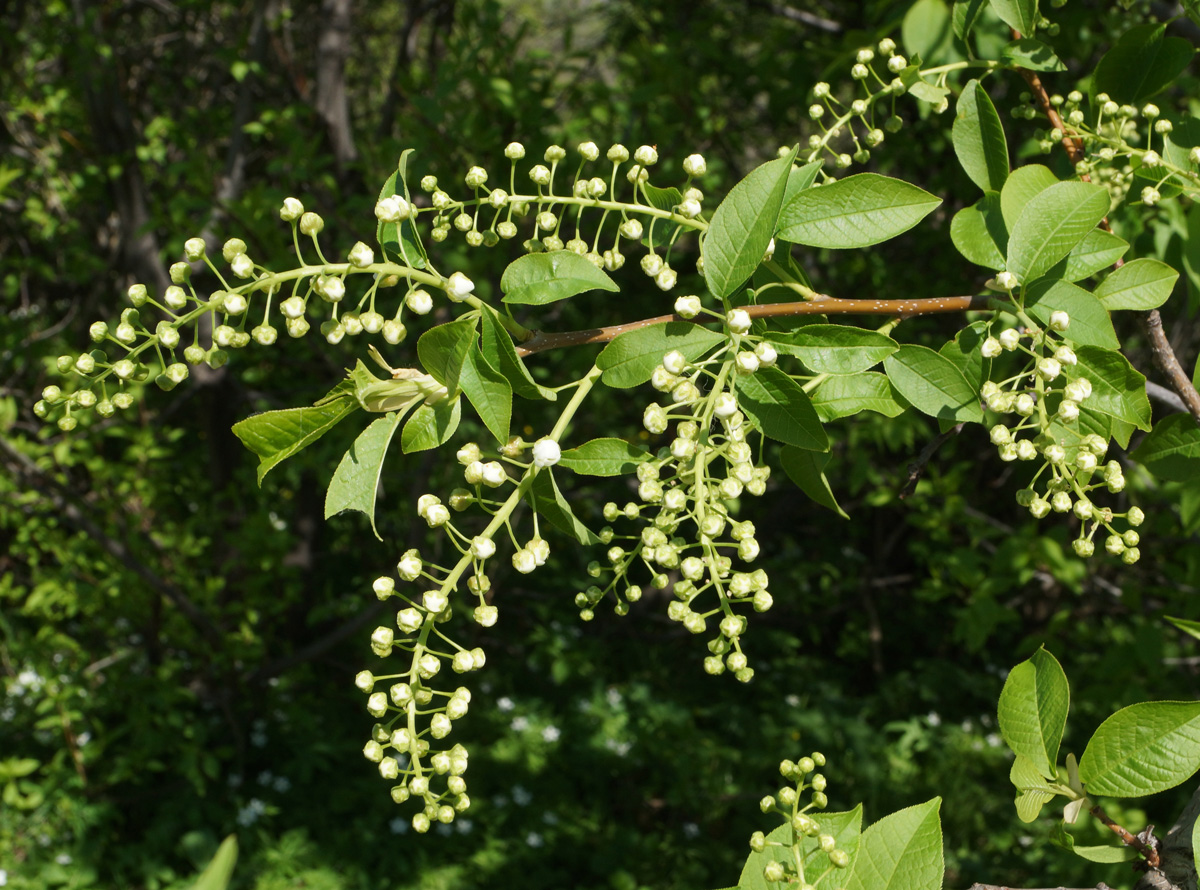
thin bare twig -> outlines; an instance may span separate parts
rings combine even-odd
[[[958,423],[930,441],[922,450],[915,461],[909,464],[908,473],[905,484],[899,493],[898,498],[902,500],[912,495],[928,463],[939,448],[950,439],[960,434],[965,425],[964,423]]]

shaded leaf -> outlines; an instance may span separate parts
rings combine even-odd
[[[1008,44],[1001,52],[1001,60],[1013,66],[1020,67],[1035,71],[1050,72],[1065,71],[1066,66],[1046,43],[1033,38],[1024,37]]]
[[[792,378],[776,367],[766,367],[736,380],[739,406],[743,412],[755,419],[764,435],[783,443],[810,450],[823,451],[828,450],[828,439],[808,396]]]
[[[395,223],[378,222],[376,237],[383,251],[398,255],[404,264],[416,269],[424,269],[427,265],[427,255],[415,226],[415,214],[408,219]],[[395,195],[399,195],[411,203],[411,198],[406,181],[406,170],[408,158],[415,149],[406,149],[401,153],[397,171],[389,176],[381,190],[378,200]]]
[[[790,479],[814,502],[836,513],[844,519],[850,518],[838,504],[823,470],[830,457],[827,453],[817,452],[786,445],[781,452],[781,465]]]
[[[1038,17],[1038,5],[1037,0],[990,0],[992,9],[1003,22],[1022,35],[1030,35],[1034,33]]]
[[[1170,85],[1189,65],[1195,50],[1187,39],[1166,35],[1166,24],[1148,23],[1135,26],[1126,31],[1100,61],[1093,75],[1093,93],[1105,92],[1118,103],[1139,105]]]
[[[1200,431],[1195,420],[1188,413],[1176,413],[1168,416],[1156,423],[1150,433],[1130,455],[1157,477],[1166,481],[1187,482],[1200,479]]]
[[[526,494],[526,499],[539,515],[561,531],[573,538],[577,543],[587,546],[599,543],[600,539],[583,525],[573,512],[569,503],[560,492],[550,469],[546,468],[536,474]]]

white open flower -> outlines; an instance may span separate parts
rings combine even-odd
[[[550,438],[546,437],[539,440],[533,447],[533,462],[536,467],[543,468],[557,464],[561,457],[561,449],[558,443]]]

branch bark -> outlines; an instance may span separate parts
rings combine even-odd
[[[743,307],[752,318],[787,317],[808,315],[849,314],[884,315],[905,318],[923,315],[964,311],[987,308],[993,298],[988,296],[960,296],[898,300],[869,300],[833,298],[822,295],[820,299],[809,301],[759,305]],[[553,349],[608,342],[620,335],[640,328],[668,322],[689,322],[698,324],[713,321],[711,315],[688,320],[674,314],[649,318],[614,326],[558,333],[535,332],[531,338],[518,345],[517,350],[522,356]]]

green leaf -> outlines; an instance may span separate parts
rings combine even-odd
[[[1040,165],[1025,165],[1011,172],[1001,192],[1001,210],[1006,230],[1011,232],[1027,203],[1041,192],[1060,181],[1047,167]]]
[[[1200,431],[1195,420],[1187,413],[1176,413],[1168,416],[1156,423],[1150,433],[1132,453],[1131,457],[1145,466],[1158,478],[1166,481],[1187,482],[1200,478]]]
[[[259,487],[268,472],[284,460],[318,439],[360,407],[354,396],[354,384],[348,380],[342,382],[314,406],[264,412],[234,424],[232,430],[245,446],[261,459],[256,473]]]
[[[882,242],[908,231],[942,203],[940,199],[907,182],[872,173],[862,173],[799,193],[781,211],[779,217],[779,237],[790,242],[824,248],[861,248]]]
[[[977,393],[953,362],[936,352],[923,346],[903,345],[900,350],[885,360],[884,365],[889,379],[898,392],[919,411],[942,420],[957,422],[964,421],[982,422],[983,414]]]
[[[1009,173],[1009,157],[1003,128],[998,114],[987,93],[978,80],[971,80],[965,86],[958,100],[952,130],[953,145],[960,164],[974,183],[984,192],[1000,192]]]
[[[768,844],[761,852],[751,852],[744,865],[736,890],[777,890],[778,885],[766,883],[763,872],[767,864],[773,861],[792,863],[792,830],[790,825],[780,825],[767,836]],[[834,837],[837,849],[844,850],[851,858],[851,869],[859,848],[861,826],[862,804],[848,812],[822,812],[819,816],[822,834],[828,834]],[[817,839],[800,836],[801,853],[807,882],[815,886],[834,886],[820,883],[835,868],[820,848]],[[844,869],[833,873],[845,874]]]
[[[953,48],[953,25],[950,11],[944,0],[918,0],[908,10],[902,22],[901,33],[901,41],[910,57],[918,55],[927,60],[940,60],[942,56]]]
[[[1010,780],[1017,789],[1015,804],[1019,818],[1026,823],[1033,822],[1038,816],[1043,806],[1056,795],[1056,792],[1041,775],[1037,767],[1027,758],[1020,754],[1016,754],[1010,773]]]
[[[812,324],[785,335],[774,335],[771,340],[778,351],[798,357],[813,372],[843,375],[857,374],[868,369],[899,349],[899,344],[885,335],[874,331],[838,324]]]
[[[790,479],[814,502],[836,513],[843,518],[850,519],[838,504],[823,470],[830,457],[827,453],[822,453],[785,445],[781,452],[781,465]]]
[[[846,890],[941,890],[944,874],[941,827],[939,819],[940,797],[897,812],[877,821],[863,833],[852,875],[845,884]]]
[[[532,507],[540,516],[584,546],[590,546],[600,542],[599,538],[582,524],[575,516],[568,501],[564,498],[557,486],[550,469],[546,468],[536,474],[525,497]]]
[[[970,324],[958,332],[952,340],[947,342],[938,350],[939,354],[948,359],[957,367],[972,388],[979,392],[984,381],[990,379],[992,360],[983,358],[981,347],[988,334],[988,321],[980,320]]]
[[[828,450],[828,439],[808,396],[792,378],[776,367],[766,367],[736,380],[739,406],[743,412],[755,419],[764,435],[783,443],[810,450],[823,451]]]
[[[480,315],[482,322],[482,353],[492,367],[500,371],[508,381],[514,392],[525,399],[544,399],[552,401],[557,400],[557,392],[536,383],[516,350],[511,337],[492,312],[485,309]]]
[[[1078,363],[1064,368],[1069,379],[1086,376],[1092,385],[1093,391],[1084,404],[1087,409],[1107,415],[1147,431],[1151,429],[1151,410],[1145,390],[1145,377],[1133,368],[1120,352],[1082,345],[1076,351]]]
[[[459,377],[459,385],[487,428],[501,445],[508,443],[511,418],[513,393],[512,389],[504,375],[490,365],[475,343],[468,352]]]
[[[1198,871],[1200,871],[1200,820],[1196,820],[1193,825],[1191,837],[1191,841],[1193,856],[1193,861],[1196,865]]]
[[[1102,723],[1088,743],[1080,761],[1079,772],[1088,794],[1118,797],[1139,797],[1170,789],[1184,782],[1200,768],[1200,701],[1140,703],[1121,709]]]
[[[477,317],[465,316],[455,321],[436,326],[425,332],[419,339],[417,345],[418,356],[424,369],[453,395],[459,390],[459,378],[476,336]]]
[[[784,196],[781,206],[785,206],[793,199],[795,195],[811,187],[824,163],[822,160],[816,160],[799,167],[793,166],[789,173]]]
[[[1026,758],[1045,779],[1055,779],[1057,758],[1069,706],[1069,686],[1064,672],[1056,658],[1042,647],[1032,657],[1014,667],[1006,680],[999,699],[998,718],[1000,731],[1008,745],[1016,754]]]
[[[377,241],[383,249],[399,255],[404,264],[416,269],[424,269],[427,265],[427,255],[415,226],[415,213],[409,218],[398,223],[389,223],[379,222],[377,226]],[[406,182],[406,169],[408,157],[415,150],[406,148],[399,159],[397,171],[388,178],[381,190],[378,200],[398,194],[411,203],[411,199]]]
[[[727,297],[751,276],[760,263],[775,232],[778,217],[796,153],[794,148],[787,156],[766,163],[755,169],[736,185],[716,209],[702,243],[705,279],[710,291],[719,298]]]
[[[1200,639],[1200,622],[1192,620],[1176,618],[1169,616],[1163,616],[1166,620],[1179,629],[1196,639]]]
[[[976,23],[980,14],[988,4],[986,0],[958,0],[954,4],[952,11],[952,17],[954,32],[959,39],[965,42],[968,38]]]
[[[238,844],[236,835],[231,834],[224,839],[213,858],[192,886],[190,890],[226,890],[231,879],[238,855]]]
[[[328,519],[342,511],[353,510],[367,514],[376,537],[382,541],[375,524],[375,504],[384,460],[394,434],[403,416],[403,412],[395,412],[375,420],[356,440],[340,461],[326,493],[324,518]]]
[[[1180,273],[1168,265],[1156,259],[1140,258],[1131,261],[1114,270],[1096,289],[1096,295],[1108,310],[1149,310],[1161,306],[1170,297]]]
[[[1064,336],[1076,345],[1115,349],[1119,348],[1120,344],[1107,311],[1097,296],[1073,284],[1063,281],[1044,279],[1030,286],[1026,292],[1026,306],[1031,315],[1047,326],[1054,311],[1066,311],[1070,318],[1070,325]]]
[[[597,358],[597,366],[601,368],[603,383],[614,388],[628,388],[640,385],[651,378],[654,368],[661,364],[664,355],[676,348],[690,361],[697,359],[725,340],[724,335],[688,322],[666,322],[639,328],[620,335],[607,345]]]
[[[1000,193],[988,192],[972,206],[963,208],[952,218],[950,231],[952,243],[967,260],[982,267],[999,271],[1005,269],[1005,254],[1007,250],[1008,235],[1000,208]]]
[[[601,476],[611,476],[624,475],[634,472],[639,464],[649,459],[651,455],[647,450],[618,438],[596,438],[577,447],[563,451],[558,464],[582,475]]]
[[[682,203],[683,199],[681,192],[676,187],[662,188],[656,187],[648,183],[641,183],[640,188],[645,196],[648,204],[656,209],[669,212]]]
[[[813,406],[822,422],[826,423],[867,410],[875,412],[887,417],[895,417],[904,412],[906,406],[897,401],[897,396],[886,375],[878,372],[865,372],[851,376],[831,376],[818,385],[811,395]]]
[[[406,454],[436,448],[448,441],[457,429],[461,419],[461,399],[457,397],[431,405],[422,405],[414,411],[405,425],[401,435],[402,452]]]
[[[1107,189],[1090,183],[1068,181],[1054,184],[1032,197],[1024,207],[1010,233],[1007,257],[1007,267],[1022,284],[1032,282],[1069,254],[1108,213],[1110,200]]]
[[[1166,24],[1147,23],[1135,26],[1126,31],[1100,61],[1093,74],[1093,95],[1103,92],[1119,103],[1139,105],[1173,83],[1189,64],[1195,51],[1188,39],[1166,36]]]
[[[1001,52],[1001,60],[1012,66],[1025,68],[1033,71],[1054,72],[1066,70],[1066,66],[1046,43],[1032,38],[1024,37],[1007,44]]]
[[[1129,247],[1128,242],[1102,229],[1094,229],[1067,255],[1060,277],[1067,281],[1074,282],[1090,276],[1110,266],[1122,257]]]
[[[568,298],[591,290],[620,291],[619,286],[602,270],[580,255],[568,250],[557,250],[543,253],[527,254],[513,261],[504,272],[501,281],[501,289],[505,295],[502,302],[512,304],[543,305]]]
[[[1137,857],[1137,853],[1133,848],[1125,845],[1082,846],[1076,845],[1074,838],[1066,829],[1065,825],[1060,822],[1052,829],[1051,840],[1054,844],[1077,855],[1086,860],[1101,863],[1111,864],[1120,862],[1129,861]]]
[[[1037,0],[990,0],[992,9],[1003,22],[1023,36],[1034,34],[1038,17],[1038,5]]]

